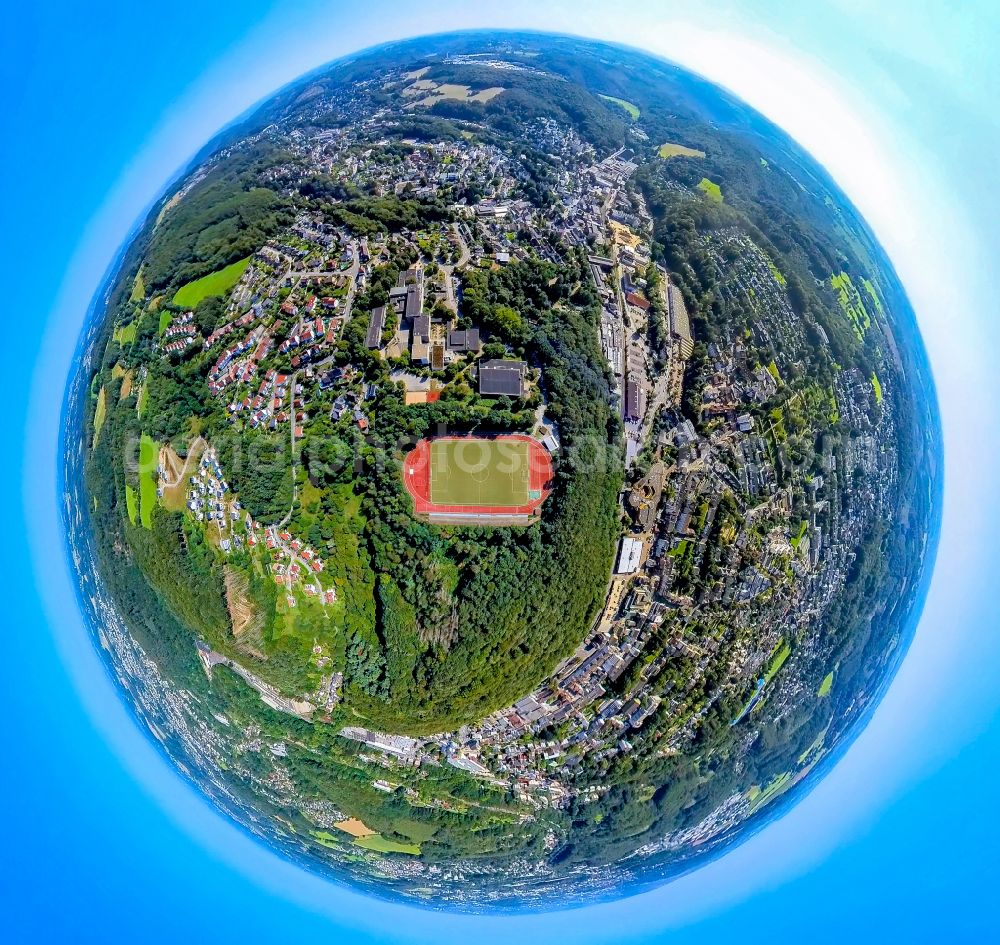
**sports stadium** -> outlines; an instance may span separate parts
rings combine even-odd
[[[551,490],[553,471],[551,459],[547,451],[537,440],[525,435],[497,435],[493,436],[445,436],[421,440],[403,460],[404,485],[413,499],[415,513],[432,521],[481,524],[526,524],[538,517],[541,507]]]

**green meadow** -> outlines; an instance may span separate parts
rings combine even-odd
[[[637,120],[640,116],[640,110],[635,104],[623,99],[611,96],[601,94],[599,97],[618,106],[628,113],[633,120]]]
[[[197,306],[199,302],[208,297],[222,295],[231,289],[239,280],[249,265],[250,257],[246,257],[224,268],[186,284],[177,291],[173,299],[173,304],[182,308],[191,309]]]
[[[724,197],[720,186],[707,178],[702,178],[697,187],[709,200],[720,204],[724,202]]]
[[[157,492],[155,476],[158,454],[158,444],[144,432],[140,438],[139,459],[139,516],[142,526],[148,529],[152,528],[152,513],[157,501]]]
[[[659,158],[667,159],[674,157],[703,158],[706,156],[704,151],[687,147],[676,143],[666,142],[659,146],[658,151]]]

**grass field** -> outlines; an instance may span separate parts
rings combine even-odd
[[[419,79],[410,86],[402,90],[403,97],[411,97],[415,95],[423,94],[425,95],[413,104],[425,107],[430,107],[440,101],[447,100],[486,104],[498,95],[505,91],[505,87],[495,86],[483,89],[477,92],[473,92],[470,86],[452,83],[439,84],[431,80]]]
[[[159,314],[158,333],[161,337],[169,326],[172,320],[172,313],[168,310],[164,310]]]
[[[873,389],[876,403],[881,404],[883,397],[883,390],[877,374],[873,372],[871,379]]]
[[[773,780],[754,797],[751,803],[751,812],[758,810],[766,804],[777,797],[791,786],[791,775],[788,771],[776,776]]]
[[[696,187],[700,190],[712,201],[718,203],[724,203],[724,198],[720,186],[707,178],[703,178]]]
[[[125,485],[126,499],[126,506],[127,514],[131,524],[135,526],[138,512],[138,495],[135,489],[126,483]]]
[[[130,301],[135,302],[141,301],[145,296],[145,287],[142,270],[141,266],[135,277],[130,297]]]
[[[831,671],[823,680],[818,690],[817,694],[821,699],[829,695],[832,689],[834,678],[834,673]]]
[[[600,94],[599,97],[604,100],[618,106],[628,113],[633,120],[637,120],[640,116],[640,109],[633,103],[623,99],[607,95]]]
[[[836,291],[841,309],[852,325],[859,341],[863,339],[873,320],[870,312],[848,273],[842,271],[832,276],[830,281],[832,288]]]
[[[666,142],[659,146],[658,151],[659,158],[667,159],[674,157],[704,158],[706,156],[704,151],[693,149],[676,143]]]
[[[455,506],[506,506],[515,507],[527,504],[529,500],[529,445],[526,441],[492,440],[469,438],[445,439],[433,440],[431,448],[430,487],[432,501],[440,505]]]
[[[127,345],[131,345],[135,340],[138,324],[137,320],[125,326],[116,328],[113,334],[114,340],[123,348]]]
[[[393,819],[392,830],[396,833],[407,837],[417,845],[428,841],[438,832],[438,825],[408,818]]]
[[[863,277],[861,281],[866,291],[876,308],[879,314],[884,314],[882,303],[875,284],[869,279]]]
[[[158,444],[144,432],[140,438],[139,459],[139,516],[141,524],[149,530],[152,526],[152,513],[157,501],[155,474],[158,455]]]
[[[173,299],[173,304],[188,309],[194,308],[201,300],[210,296],[222,295],[235,285],[248,267],[250,260],[249,256],[222,269],[186,284],[177,291]]]
[[[101,430],[105,421],[107,413],[107,396],[106,387],[102,385],[98,395],[94,418],[94,428],[92,448],[96,448]]]
[[[340,849],[341,845],[340,841],[327,831],[311,831],[310,834],[315,841],[321,845],[331,849]]]
[[[355,844],[366,849],[382,853],[401,853],[411,855],[420,855],[420,845],[403,843],[382,837],[380,834],[373,834],[355,839]]]
[[[779,645],[772,657],[770,664],[764,678],[766,684],[770,683],[780,670],[792,652],[790,646],[786,641],[782,641]]]

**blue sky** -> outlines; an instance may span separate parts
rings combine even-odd
[[[1000,824],[992,814],[1000,739],[1000,603],[994,590],[1000,566],[998,304],[993,272],[999,237],[1000,57],[1000,11],[987,0],[959,4],[848,0],[650,3],[518,2],[477,10],[467,3],[172,2],[147,11],[133,4],[53,2],[8,16],[0,43],[3,131],[0,135],[0,258],[6,271],[3,349],[7,355],[4,572],[7,582],[7,645],[0,660],[0,706],[9,721],[0,760],[6,824],[0,893],[7,939],[15,941],[200,940],[295,940],[320,935],[364,941],[543,940],[684,942],[794,932],[816,942],[840,940],[979,941],[999,935],[990,909]],[[832,774],[787,816],[733,853],[697,873],[640,898],[570,913],[519,919],[468,919],[387,906],[329,886],[262,851],[218,816],[165,765],[123,709],[76,615],[55,516],[54,473],[58,406],[84,309],[119,241],[169,176],[225,122],[283,82],[335,56],[381,40],[466,26],[539,27],[622,41],[668,56],[729,87],[788,130],[826,166],[872,223],[912,296],[938,384],[946,451],[945,511],[937,568],[920,629],[899,676],[869,727]]]

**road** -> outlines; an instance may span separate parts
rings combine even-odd
[[[457,314],[458,308],[457,300],[455,296],[453,281],[454,271],[467,265],[471,257],[470,250],[458,224],[453,222],[452,230],[460,246],[460,253],[459,258],[454,265],[443,265],[441,269],[445,276],[446,305]]]
[[[352,251],[352,264],[349,271],[349,285],[347,294],[345,298],[344,317],[345,322],[350,318],[357,287],[357,277],[360,270],[360,253],[358,244],[356,240],[352,240],[349,245]]]

